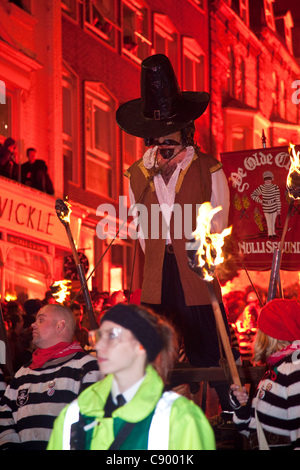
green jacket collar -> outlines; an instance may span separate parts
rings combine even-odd
[[[112,414],[113,418],[117,417],[128,422],[135,422],[140,421],[148,416],[154,409],[163,392],[163,384],[162,380],[152,366],[147,366],[145,378],[133,399],[122,407],[115,410]],[[78,402],[81,414],[91,417],[97,420],[103,419],[104,413],[104,407],[111,389],[113,377],[111,374],[104,379],[87,388],[84,392],[79,395]]]

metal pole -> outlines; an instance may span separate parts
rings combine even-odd
[[[2,341],[4,345],[4,348],[5,358],[0,357],[0,365],[3,370],[4,375],[9,375],[11,378],[13,375],[13,370],[12,361],[11,350],[6,331],[1,305],[1,302],[0,305],[0,341]],[[3,364],[1,363],[2,359],[4,360]]]

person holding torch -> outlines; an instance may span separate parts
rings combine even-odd
[[[286,299],[275,299],[268,302],[262,309],[258,321],[258,331],[254,346],[254,362],[267,365],[267,370],[259,384],[254,397],[251,402],[244,386],[241,390],[237,384],[231,385],[230,395],[232,404],[235,411],[233,419],[238,431],[248,438],[250,449],[271,450],[289,450],[300,449],[300,398],[299,394],[300,376],[300,307],[297,301]],[[245,407],[240,405],[246,403]]]

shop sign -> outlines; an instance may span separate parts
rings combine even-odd
[[[0,227],[17,234],[20,233],[25,238],[34,239],[64,247],[69,247],[69,242],[64,228],[56,215],[54,198],[39,192],[27,188],[19,184],[1,179],[0,204]],[[72,217],[71,228],[76,232],[78,221],[78,217]]]
[[[48,254],[49,252],[49,247],[40,243],[20,237],[8,234],[7,237],[7,241],[23,248],[27,248],[43,253]]]

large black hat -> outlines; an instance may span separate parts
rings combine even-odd
[[[144,138],[159,137],[171,134],[182,129],[202,115],[206,109],[210,98],[209,94],[205,92],[197,92],[181,91],[174,71],[169,59],[164,54],[157,54],[149,57],[144,60],[141,65],[141,98],[129,101],[120,106],[116,113],[116,118],[118,126],[127,133],[135,136]]]

